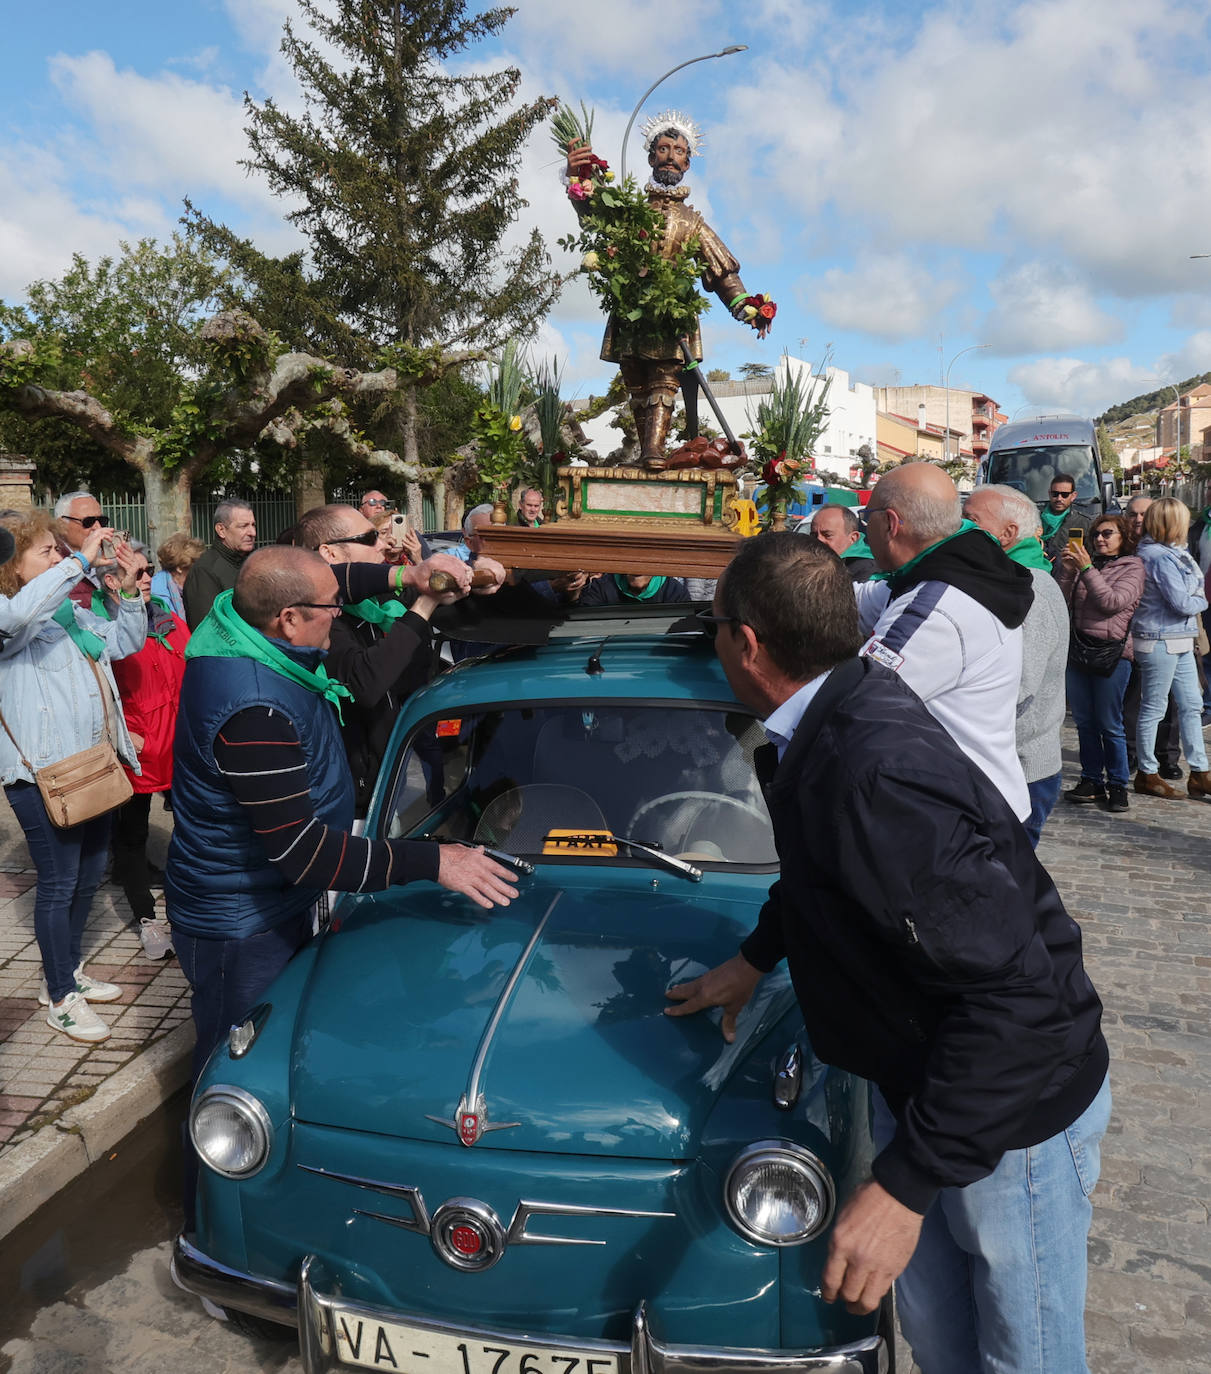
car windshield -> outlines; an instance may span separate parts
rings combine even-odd
[[[758,721],[745,713],[717,708],[608,704],[538,705],[481,710],[426,723],[411,734],[385,814],[389,836],[420,835],[471,841],[524,856],[571,860],[617,858],[602,836],[613,833],[698,862],[767,866],[776,863],[772,831],[753,765],[753,752],[766,741]]]
[[[1092,450],[1088,445],[1046,445],[1026,447],[1009,447],[994,452],[989,459],[989,484],[1005,484],[1017,487],[1038,504],[1048,501],[1051,481],[1059,472],[1075,477],[1077,501],[1096,500],[1100,495]]]

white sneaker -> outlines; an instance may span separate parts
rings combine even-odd
[[[165,919],[143,918],[141,922],[140,936],[144,952],[149,959],[157,960],[174,951],[171,927]]]
[[[85,997],[88,1001],[102,1003],[117,1001],[122,996],[123,990],[117,985],[94,979],[85,973],[82,965],[75,970],[75,992]],[[47,982],[44,976],[41,981],[38,999],[41,1005],[48,1006],[50,1002]]]
[[[47,1016],[47,1024],[77,1041],[90,1044],[101,1042],[109,1038],[111,1032],[109,1026],[99,1018],[89,1005],[82,992],[77,990],[67,995],[60,1004],[50,1006]]]

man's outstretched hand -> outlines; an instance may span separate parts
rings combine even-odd
[[[822,1297],[830,1303],[841,1297],[850,1313],[865,1314],[874,1312],[894,1281],[906,1267],[918,1243],[923,1217],[899,1202],[873,1180],[862,1185],[842,1210],[835,1224],[822,1280]]]
[[[489,909],[496,905],[505,905],[518,896],[518,889],[512,885],[514,878],[513,872],[486,856],[482,847],[469,848],[454,844],[442,844],[440,848],[438,883],[450,890],[464,894],[480,906]]]
[[[720,1029],[726,1042],[733,1043],[736,1032],[736,1018],[747,1003],[763,975],[739,953],[729,960],[688,983],[677,985],[666,990],[666,997],[680,1005],[665,1007],[665,1015],[684,1016],[717,1006],[724,1008]]]

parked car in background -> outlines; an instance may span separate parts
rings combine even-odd
[[[194,1095],[189,1124],[202,1161],[197,1233],[179,1238],[173,1260],[183,1284],[233,1313],[295,1326],[307,1371],[364,1368],[465,1374],[704,1374],[708,1371],[888,1371],[892,1355],[890,1307],[861,1318],[818,1298],[833,1215],[868,1173],[872,1151],[870,1087],[815,1060],[786,974],[765,977],[730,1046],[720,1036],[717,1016],[665,1018],[665,991],[728,958],[752,926],[777,870],[770,826],[752,760],[764,737],[758,721],[733,699],[705,634],[598,634],[572,638],[455,669],[413,697],[402,715],[368,816],[369,833],[483,844],[521,859],[520,898],[487,914],[462,897],[426,883],[340,902],[327,929],[295,959],[209,1062]]]

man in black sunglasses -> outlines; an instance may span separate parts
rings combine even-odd
[[[78,490],[61,495],[55,503],[54,514],[59,524],[59,535],[70,552],[79,553],[88,535],[98,525],[108,527],[109,522],[95,496],[85,490]],[[90,607],[94,595],[102,586],[92,568],[86,567],[85,575],[78,581],[69,594],[71,600],[85,609]]]
[[[468,595],[472,571],[468,563],[439,553],[416,565],[389,565],[384,562],[386,543],[369,519],[353,506],[333,504],[306,511],[295,528],[295,544],[316,551],[333,570],[346,605],[332,627],[326,668],[331,676],[349,688],[354,698],[345,708],[342,735],[355,782],[357,812],[364,816],[396,717],[407,696],[432,678],[438,664],[429,620],[437,607]],[[454,589],[439,594],[429,591],[430,575],[440,571],[453,578]]]

